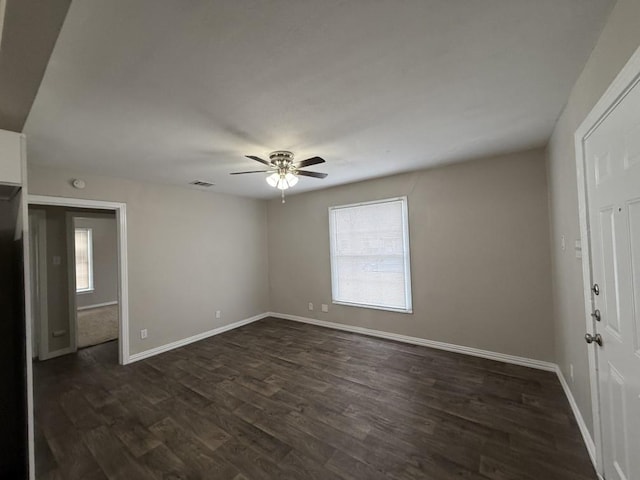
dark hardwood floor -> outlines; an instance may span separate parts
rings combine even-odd
[[[37,479],[364,479],[474,479],[583,480],[596,478],[578,429],[555,374],[497,362],[276,319],[268,319],[126,366],[118,366],[116,342],[85,349],[76,354],[35,364]]]

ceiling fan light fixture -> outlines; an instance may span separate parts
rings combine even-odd
[[[278,173],[274,173],[266,177],[266,180],[268,184],[272,187],[276,187],[277,186],[280,179],[280,175]]]
[[[285,179],[284,178],[280,178],[279,182],[278,180],[277,188],[281,190],[285,190],[289,188],[289,186]]]
[[[277,188],[281,190],[285,190],[297,184],[298,180],[297,176],[289,172],[287,173],[274,173],[266,177],[267,183],[272,187]]]
[[[291,187],[295,186],[298,182],[298,177],[292,173],[288,173],[285,175],[285,179],[287,182],[289,187]]]

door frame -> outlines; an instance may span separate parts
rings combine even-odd
[[[67,250],[67,273],[68,295],[69,321],[69,344],[70,348],[73,352],[77,352],[77,304],[76,279],[75,256],[75,227],[74,220],[75,212],[66,211],[65,214],[65,226]]]
[[[593,308],[593,302],[591,288],[593,282],[592,273],[592,259],[588,205],[588,192],[586,174],[585,142],[600,124],[625,97],[633,87],[640,83],[640,46],[634,53],[575,132],[575,153],[576,157],[579,216],[582,250],[583,292],[584,293],[585,323],[589,334],[595,330],[595,322],[591,315]],[[594,435],[593,439],[585,438],[587,446],[598,475],[602,478],[604,468],[603,457],[602,428],[600,406],[600,396],[598,378],[597,353],[596,348],[589,348],[588,353]]]
[[[118,285],[119,307],[119,336],[118,340],[119,364],[124,365],[130,363],[129,336],[128,268],[127,245],[127,228],[126,203],[82,199],[39,195],[28,195],[28,205],[46,205],[96,209],[115,211],[118,237]],[[73,344],[76,341],[72,339]]]

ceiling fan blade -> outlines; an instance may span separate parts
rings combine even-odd
[[[261,173],[268,172],[271,170],[260,170],[256,171],[251,171],[235,172],[229,173],[232,175],[236,175],[254,173]]]
[[[246,158],[248,158],[259,162],[268,166],[271,166],[271,162],[268,161],[260,158],[256,156],[246,155]]]
[[[310,177],[323,179],[327,177],[329,175],[325,173],[298,170],[294,173],[298,175]]]
[[[298,162],[294,162],[294,166],[297,168],[301,168],[318,164],[325,163],[325,161],[323,158],[315,156]]]

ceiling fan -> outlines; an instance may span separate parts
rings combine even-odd
[[[265,179],[270,186],[280,189],[282,193],[282,203],[285,203],[284,196],[284,190],[294,186],[298,181],[298,176],[305,176],[315,178],[323,179],[327,177],[326,173],[315,172],[300,169],[305,167],[325,163],[323,158],[315,156],[298,162],[294,162],[294,155],[292,152],[283,150],[271,152],[268,161],[256,156],[247,155],[246,157],[266,165],[269,169],[238,172],[231,173],[231,175],[247,174],[252,173],[264,173],[273,172]]]

